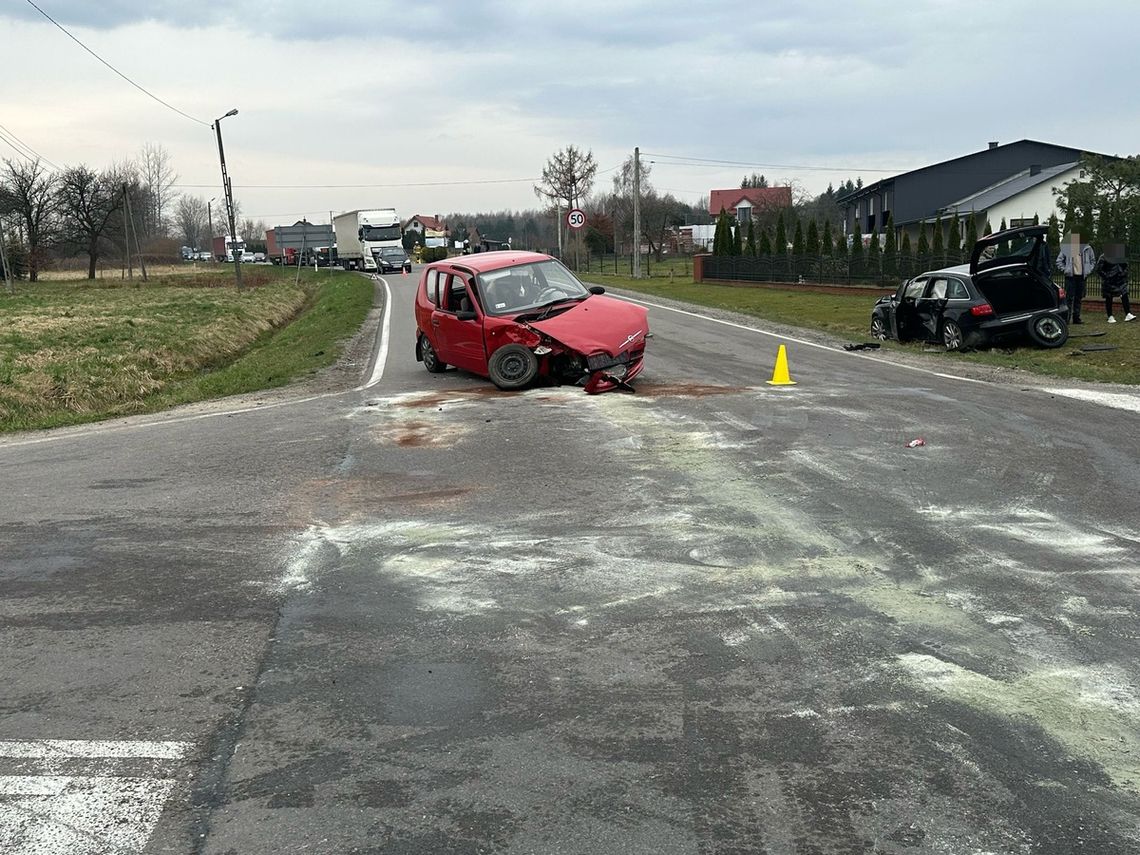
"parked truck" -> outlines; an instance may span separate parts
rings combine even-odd
[[[334,242],[334,233],[332,225],[322,224],[314,224],[303,220],[295,223],[291,226],[278,226],[267,231],[265,235],[268,259],[274,264],[295,265],[299,263],[305,265],[311,264],[319,247],[330,247]]]
[[[244,239],[239,236],[235,239],[231,235],[213,236],[212,243],[213,256],[217,262],[233,262],[235,253],[240,261],[245,249]]]
[[[333,218],[337,251],[340,264],[346,270],[363,270],[376,272],[377,268],[376,257],[383,249],[390,247],[402,247],[401,223],[394,208],[348,211]]]

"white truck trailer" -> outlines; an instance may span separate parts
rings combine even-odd
[[[347,270],[362,270],[375,272],[377,268],[376,257],[385,247],[402,247],[401,224],[395,208],[383,208],[351,211],[336,215],[333,220],[339,264]]]

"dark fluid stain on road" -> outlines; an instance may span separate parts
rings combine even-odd
[[[641,382],[633,381],[637,396],[650,397],[673,397],[700,398],[724,395],[737,394],[747,391],[746,387],[727,386],[691,383],[665,383]]]
[[[95,482],[87,486],[89,489],[96,490],[119,489],[131,489],[139,487],[162,480],[156,477],[144,477],[140,478],[108,479]]]
[[[409,409],[425,409],[431,407],[438,407],[448,402],[452,402],[457,399],[466,400],[483,398],[510,397],[516,393],[500,391],[497,387],[489,385],[485,387],[480,386],[468,388],[445,390],[423,394],[397,403],[396,406]]]

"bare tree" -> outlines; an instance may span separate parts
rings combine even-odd
[[[120,216],[124,197],[123,186],[132,177],[119,166],[100,173],[81,165],[69,168],[59,175],[58,201],[63,222],[62,238],[89,257],[88,278],[95,279],[97,261],[106,251],[109,243],[121,230]]]
[[[631,153],[613,177],[613,212],[615,236],[620,229],[632,238],[633,210],[633,183],[635,159]],[[644,159],[639,159],[639,189],[643,200],[654,192],[650,179],[652,165]],[[647,224],[643,216],[643,227]]]
[[[573,145],[569,146],[551,156],[543,170],[541,183],[533,188],[540,199],[545,199],[554,207],[564,211],[578,206],[588,194],[597,171],[597,165],[591,151],[583,153]],[[561,223],[558,222],[559,242],[561,243]]]
[[[167,221],[173,201],[176,196],[173,186],[178,178],[171,165],[170,153],[160,143],[144,143],[139,155],[138,166],[139,177],[143,193],[144,204],[140,205],[141,222],[140,230],[144,238],[150,238],[167,234]]]
[[[198,250],[202,245],[203,237],[208,230],[208,210],[206,200],[198,196],[183,195],[178,198],[175,208],[175,227],[185,245]]]
[[[30,281],[37,281],[39,271],[45,259],[47,249],[58,236],[59,223],[57,190],[58,184],[57,176],[48,172],[39,159],[32,161],[13,161],[4,159],[5,170],[0,175],[0,209],[17,217],[23,230],[28,252],[28,273]]]

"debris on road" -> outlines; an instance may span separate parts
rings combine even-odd
[[[846,351],[852,351],[874,349],[879,349],[882,345],[877,342],[860,342],[862,343],[847,344],[842,347]]]
[[[916,438],[907,443],[907,447],[910,448],[922,447],[926,445],[925,439],[920,438]]]

